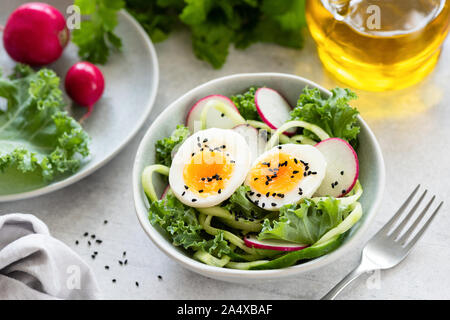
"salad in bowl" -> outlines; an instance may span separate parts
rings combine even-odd
[[[193,258],[207,265],[221,268],[245,270],[264,270],[291,267],[325,255],[339,248],[364,213],[359,200],[364,190],[359,180],[358,137],[361,129],[357,110],[348,104],[357,96],[348,89],[335,88],[328,97],[316,88],[306,87],[299,91],[297,105],[292,105],[283,97],[283,93],[267,86],[253,86],[250,82],[247,90],[229,95],[215,94],[205,96],[192,104],[184,122],[179,124],[171,135],[155,141],[155,162],[142,169],[140,182],[148,200],[148,219],[152,226],[160,231],[177,247]],[[158,194],[154,182],[156,173],[162,176],[167,185],[162,193]]]

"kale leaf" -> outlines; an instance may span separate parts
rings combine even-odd
[[[204,233],[201,226],[198,221],[196,210],[183,204],[172,194],[168,194],[163,200],[155,201],[151,204],[149,212],[149,219],[152,225],[158,225],[164,229],[170,236],[174,245],[189,249],[196,251],[201,249],[219,258],[231,252],[228,242],[223,237],[223,233],[219,233],[214,237]]]
[[[261,121],[260,117],[257,111],[255,103],[255,93],[258,88],[256,87],[250,87],[246,93],[240,94],[235,95],[231,97],[231,99],[238,109],[241,115],[247,120],[256,120]]]
[[[83,159],[89,155],[89,143],[90,139],[79,123],[65,113],[62,93],[59,87],[60,80],[54,72],[48,69],[42,69],[35,73],[30,67],[23,65],[17,65],[14,72],[8,79],[0,78],[0,96],[5,102],[5,108],[0,108],[0,173],[9,168],[15,168],[21,173],[38,173],[42,175],[44,181],[52,181],[57,175],[77,171]]]
[[[357,137],[360,131],[360,127],[357,123],[357,116],[359,113],[356,108],[353,108],[348,104],[350,100],[358,98],[355,93],[348,89],[336,88],[331,90],[332,96],[328,98],[322,98],[320,91],[316,88],[305,88],[300,96],[296,106],[291,112],[291,120],[302,120],[317,125],[327,132],[332,137],[338,137],[348,141],[355,149],[357,146]],[[314,134],[306,130],[303,133],[312,139],[317,140]]]
[[[188,128],[182,125],[178,125],[176,129],[171,136],[158,140],[155,145],[155,151],[156,149],[155,157],[156,163],[164,165],[170,167],[172,162],[172,153],[175,147],[180,144],[188,137],[190,133]]]

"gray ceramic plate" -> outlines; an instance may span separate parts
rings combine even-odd
[[[99,66],[104,75],[106,84],[103,98],[97,103],[92,116],[83,124],[92,139],[91,150],[92,156],[75,174],[63,178],[48,185],[42,183],[40,178],[28,179],[26,183],[17,175],[5,173],[0,175],[0,202],[23,199],[40,195],[60,189],[73,183],[92,173],[114,157],[131,139],[142,125],[151,111],[157,91],[159,76],[157,57],[153,45],[144,31],[134,19],[125,12],[120,12],[119,17],[119,25],[116,32],[123,40],[123,51],[113,53],[105,66]],[[76,46],[70,43],[59,60],[48,67],[55,70],[62,79],[71,65],[78,61]],[[7,1],[1,3],[0,18],[0,25],[4,25],[10,13],[18,6],[27,1]],[[0,47],[0,67],[4,70],[4,74],[9,74],[15,63],[7,55],[1,42]],[[73,1],[56,1],[46,1],[58,8],[61,12],[65,13],[67,8]],[[78,119],[85,112],[84,108],[75,107],[68,110]]]
[[[319,88],[324,95],[329,95],[330,92],[314,83],[298,76],[276,73],[257,73],[253,74],[238,74],[210,81],[190,91],[171,104],[154,122],[145,135],[138,149],[133,170],[133,189],[135,205],[138,218],[143,228],[147,234],[158,247],[170,257],[188,269],[208,277],[240,283],[285,277],[312,270],[331,262],[359,243],[361,237],[375,214],[383,194],[385,178],[385,169],[381,150],[373,133],[364,121],[359,117],[360,130],[358,154],[360,165],[360,179],[364,192],[360,200],[364,211],[363,217],[352,229],[342,246],[332,253],[296,266],[282,269],[254,271],[239,270],[213,267],[199,262],[190,257],[184,250],[174,246],[164,233],[151,225],[148,219],[148,202],[141,185],[141,173],[146,166],[154,163],[155,150],[154,146],[156,141],[171,134],[178,124],[184,123],[186,115],[191,106],[199,99],[210,94],[220,94],[228,96],[245,91],[249,86],[266,86],[277,90],[288,100],[291,105],[295,105],[300,93],[305,86]],[[154,180],[157,191],[161,193],[166,183],[162,177],[155,174]]]

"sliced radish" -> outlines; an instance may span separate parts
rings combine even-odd
[[[196,102],[187,115],[186,124],[192,133],[201,130],[201,120],[202,112],[206,105],[211,101],[218,101],[223,103],[231,108],[236,111],[237,115],[239,112],[234,103],[227,97],[222,95],[210,95],[203,98]],[[212,107],[208,112],[206,119],[207,127],[209,128],[216,127],[214,128],[230,129],[236,126],[236,122],[217,110]]]
[[[162,194],[161,195],[160,200],[164,199],[168,193],[170,189],[170,185],[167,185],[164,190]]]
[[[258,156],[264,152],[267,144],[267,130],[259,130],[248,124],[243,124],[235,127],[233,129],[243,136],[247,142],[248,146],[249,146],[251,151],[252,157],[251,161],[254,162]]]
[[[284,97],[279,94],[278,92],[270,88],[262,87],[257,90],[255,94],[255,103],[258,113],[263,121],[271,128],[276,130],[277,129],[290,119],[290,112],[292,109],[291,107]],[[293,128],[284,133],[288,135],[293,135],[297,129]]]
[[[299,244],[281,240],[258,240],[255,235],[248,235],[244,237],[244,241],[246,245],[251,248],[266,249],[270,250],[283,251],[298,251],[309,246],[305,244]]]
[[[352,190],[357,181],[359,173],[359,164],[357,154],[349,143],[342,139],[338,138],[329,138],[318,143],[316,146],[324,156],[327,162],[326,175],[321,185],[316,192],[315,196],[325,196],[342,197]]]

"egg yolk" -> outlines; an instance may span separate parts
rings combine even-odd
[[[249,173],[250,177],[250,186],[259,193],[264,194],[268,192],[272,192],[284,194],[294,189],[303,178],[305,170],[305,166],[302,161],[286,153],[278,152],[280,153],[272,154],[252,167]]]
[[[234,165],[233,160],[229,159],[221,152],[202,151],[197,153],[192,156],[190,162],[184,166],[183,177],[185,184],[192,192],[196,193],[201,197],[206,197],[213,195],[220,194],[233,174],[235,163]]]

